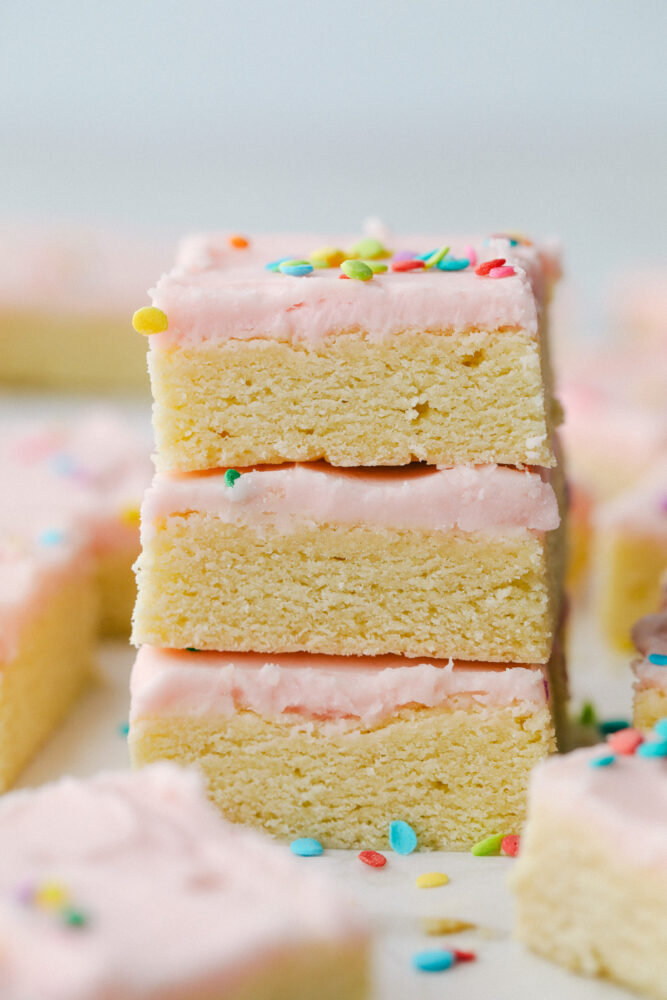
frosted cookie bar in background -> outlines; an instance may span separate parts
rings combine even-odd
[[[87,389],[101,391],[148,390],[145,353],[131,326],[130,318],[137,299],[141,299],[157,275],[170,266],[173,250],[170,240],[98,229],[64,227],[60,229],[9,225],[0,229],[0,384],[72,390]]]
[[[559,506],[559,470],[523,471],[502,466],[340,470],[319,462],[238,472],[231,470],[184,476],[157,474],[142,507],[142,553],[137,563],[138,595],[132,641],[161,647],[370,655],[387,653],[494,661],[547,662],[559,619],[562,569],[562,522]]]
[[[180,652],[142,647],[131,679],[130,753],[134,766],[165,759],[201,767],[212,799],[228,819],[261,827],[284,840],[307,832],[329,847],[386,849],[389,819],[399,815],[413,826],[422,849],[466,850],[491,831],[518,832],[524,818],[527,782],[531,767],[556,749],[556,727],[565,708],[567,682],[558,645],[548,666],[408,660],[401,657],[341,657]]]
[[[161,996],[173,1000],[357,1000],[367,997],[369,940],[364,920],[319,875],[305,870],[284,848],[223,821],[207,802],[197,776],[163,764],[134,775],[124,772],[104,774],[85,781],[65,779],[34,791],[15,792],[0,801],[0,993],[4,1000],[47,997],[51,1000],[152,1000]]]
[[[639,656],[633,661],[632,668],[635,675],[634,690],[633,725],[640,729],[648,729],[653,727],[659,719],[667,718],[667,575],[662,580],[662,597],[659,609],[655,612],[640,619],[632,627],[632,639]]]
[[[530,783],[528,819],[518,861],[511,877],[516,896],[516,934],[533,950],[580,973],[603,977],[658,1000],[667,999],[667,725],[663,719],[656,733],[645,737],[631,729],[610,736],[608,745],[574,752],[538,765]]]
[[[89,677],[98,633],[127,636],[134,592],[131,566],[139,547],[137,505],[150,471],[147,442],[138,433],[109,414],[83,413],[70,423],[3,424],[0,428],[0,466],[3,474],[0,495],[0,791],[5,789],[63,716]]]
[[[405,237],[386,247],[376,239],[328,238],[298,235],[240,237],[214,233],[185,240],[173,271],[159,280],[151,299],[163,322],[147,326],[138,315],[137,328],[151,334],[149,354],[158,468],[189,471],[228,466],[324,459],[338,466],[403,465],[415,460],[436,464],[486,463],[555,465],[551,430],[558,417],[552,395],[546,335],[546,307],[560,265],[554,250],[505,235],[484,240]]]

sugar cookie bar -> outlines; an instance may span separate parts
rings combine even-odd
[[[142,553],[137,563],[138,593],[132,641],[161,647],[372,655],[387,653],[495,661],[547,662],[558,617],[561,570],[558,500],[548,474],[494,466],[481,467],[336,470],[320,462],[237,473],[233,471],[184,476],[157,475],[142,506]]]
[[[5,1000],[47,997],[51,1000],[251,1000],[362,1000],[368,995],[369,933],[365,922],[319,873],[304,869],[288,851],[256,833],[226,823],[207,802],[198,776],[168,765],[159,765],[134,775],[127,772],[106,773],[84,781],[67,778],[35,790],[13,793],[0,801],[0,993]]]
[[[546,305],[559,268],[555,252],[509,237],[474,240],[407,238],[394,246],[395,257],[378,240],[340,240],[344,249],[317,248],[323,238],[289,235],[239,240],[227,233],[186,240],[173,272],[159,280],[151,301],[164,317],[150,337],[149,360],[158,469],[190,471],[233,465],[323,460],[338,466],[487,463],[555,465],[552,430],[556,417],[546,343]]]
[[[667,999],[667,766],[664,727],[659,736],[650,735],[648,744],[641,744],[641,735],[627,731],[612,738],[612,745],[582,750],[539,764],[531,777],[527,825],[512,880],[516,898],[516,935],[534,951],[577,972],[608,979],[657,1000]]]
[[[212,799],[228,819],[264,828],[277,837],[314,836],[329,847],[386,849],[390,819],[399,818],[411,823],[423,849],[466,849],[490,832],[516,833],[523,821],[528,773],[534,764],[555,749],[555,719],[565,707],[566,684],[562,659],[557,649],[548,667],[412,660],[399,657],[331,657],[302,654],[270,656],[161,650],[143,646],[132,673],[129,745],[134,766],[165,759],[201,767]]]

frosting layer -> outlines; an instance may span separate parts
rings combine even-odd
[[[558,275],[557,255],[531,245],[512,245],[508,238],[479,239],[433,236],[405,237],[392,242],[391,250],[427,253],[440,246],[451,246],[451,255],[461,259],[471,244],[479,262],[503,257],[516,273],[500,280],[476,275],[473,266],[459,271],[441,271],[434,267],[426,271],[376,274],[370,281],[341,280],[339,268],[316,269],[304,278],[267,271],[265,265],[281,258],[306,258],[323,244],[350,247],[359,237],[292,234],[252,237],[248,248],[236,249],[230,245],[230,234],[220,233],[192,237],[183,243],[174,271],[161,278],[151,295],[153,304],[168,314],[169,329],[151,337],[151,349],[215,340],[263,338],[314,346],[335,333],[362,329],[371,341],[379,341],[403,330],[450,330],[519,328],[535,338],[551,281]]]
[[[521,666],[432,660],[408,660],[399,656],[361,657],[318,656],[309,654],[273,655],[247,653],[235,654],[165,650],[144,646],[138,653],[131,679],[131,720],[154,716],[230,716],[240,709],[248,709],[267,717],[291,716],[296,720],[357,720],[363,725],[375,725],[405,705],[445,706],[453,699],[483,706],[529,705],[542,707],[548,700],[545,667]]]
[[[667,873],[667,758],[648,758],[637,755],[618,755],[610,767],[591,767],[590,761],[605,754],[605,747],[599,746],[580,750],[548,760],[537,767],[532,774],[530,792],[530,811],[554,811],[570,814],[577,826],[588,825],[592,836],[598,835],[601,850],[604,844],[625,857],[634,865],[647,868],[655,867]]]
[[[67,778],[47,787],[7,795],[0,804],[0,993],[5,1000],[125,1000],[129,997],[224,996],[246,975],[269,967],[286,951],[324,940],[363,939],[364,933],[350,911],[312,871],[305,872],[286,851],[257,834],[225,822],[207,802],[197,776],[162,763],[135,773],[108,773],[83,782]],[[61,890],[66,905],[84,916],[81,927],[68,925],[58,907],[39,905],[39,892],[46,884]]]
[[[191,511],[208,512],[228,522],[249,525],[260,532],[264,524],[288,533],[295,522],[362,524],[399,528],[447,531],[457,528],[463,531],[554,530],[560,522],[557,500],[546,470],[538,472],[499,466],[460,466],[443,469],[416,465],[389,469],[337,469],[320,462],[285,466],[272,466],[246,471],[229,486],[223,470],[186,476],[157,474],[145,497],[142,509],[142,537],[145,542],[153,534],[157,521],[170,515]]]

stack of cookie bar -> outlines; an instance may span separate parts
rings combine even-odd
[[[151,306],[135,314],[135,327],[149,334],[158,472],[144,500],[134,641],[141,646],[132,677],[130,748],[135,765],[161,759],[198,763],[206,775],[210,794],[225,815],[287,837],[307,833],[334,847],[385,847],[390,819],[410,822],[425,848],[466,848],[487,833],[516,831],[524,814],[527,777],[532,764],[552,751],[566,687],[559,637],[563,556],[562,483],[553,430],[557,409],[551,393],[545,309],[559,267],[554,253],[516,237],[448,241],[437,247],[423,238],[408,238],[389,249],[376,237],[324,246],[306,236],[244,238],[224,234],[192,238],[183,245],[175,269],[159,281]]]

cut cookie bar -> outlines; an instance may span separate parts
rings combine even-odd
[[[639,620],[632,628],[632,639],[640,656],[631,664],[635,677],[634,688],[633,725],[640,729],[651,729],[661,718],[667,718],[667,578],[663,578],[661,609]]]
[[[163,470],[193,471],[225,466],[324,459],[337,466],[403,465],[415,460],[436,464],[486,463],[555,465],[551,428],[555,418],[546,342],[546,304],[559,267],[554,252],[512,239],[442,241],[453,246],[436,264],[416,257],[433,249],[433,238],[405,238],[394,257],[377,241],[340,240],[346,251],[316,250],[323,238],[293,235],[256,237],[240,248],[229,235],[217,234],[186,240],[174,271],[161,279],[152,294],[153,305],[165,314],[168,327],[150,336],[149,365],[153,395],[158,467]],[[352,279],[337,265],[343,257],[370,255],[365,281]],[[294,267],[281,274],[279,258],[303,258],[298,277]],[[501,265],[479,275],[473,263],[493,261]]]
[[[67,778],[34,791],[13,793],[0,803],[0,993],[4,1000],[43,998],[54,1000],[270,1000],[363,1000],[367,995],[368,934],[365,923],[323,878],[302,866],[284,849],[253,833],[225,823],[207,802],[197,776],[162,764],[138,774],[108,773],[83,782]]]
[[[558,501],[548,474],[498,467],[437,469],[414,465],[405,469],[337,470],[319,463],[237,473],[230,471],[180,477],[158,474],[144,501],[142,512],[142,553],[137,563],[138,593],[132,641],[161,647],[372,655],[388,653],[497,661],[547,662],[559,613],[560,562]]]
[[[660,597],[660,579],[667,566],[667,451],[650,473],[632,488],[599,508],[596,517],[596,599],[601,622],[610,641],[619,648],[631,648],[630,634],[633,623],[656,608]]]
[[[615,755],[612,747],[594,747],[550,760],[536,768],[530,783],[528,819],[520,856],[512,876],[516,899],[516,934],[536,952],[578,972],[609,979],[658,1000],[667,999],[667,763],[664,756],[667,747],[662,734],[632,754],[633,743],[626,737]],[[611,756],[611,763],[597,767],[597,763]],[[630,733],[636,746],[640,734]]]
[[[534,764],[556,748],[554,717],[564,709],[566,685],[563,662],[557,650],[549,667],[410,660],[400,657],[336,657],[180,652],[142,647],[132,674],[129,746],[134,766],[165,759],[201,767],[212,799],[227,818],[263,828],[282,839],[307,834],[334,848],[387,848],[389,821],[402,818],[412,825],[423,849],[466,849],[490,832],[516,833],[523,821],[528,774]]]
[[[0,383],[81,390],[148,392],[148,379],[145,352],[128,319],[135,302],[170,260],[173,250],[170,240],[158,241],[129,233],[71,227],[56,229],[3,226],[0,232]]]

